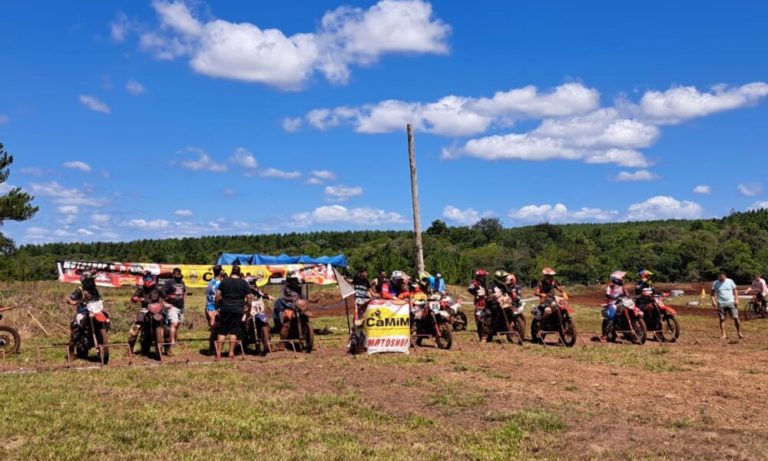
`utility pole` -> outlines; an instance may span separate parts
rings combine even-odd
[[[409,157],[411,181],[412,203],[415,238],[415,242],[417,259],[417,271],[420,273],[424,271],[424,261],[419,208],[418,191],[418,184],[417,179],[415,157],[413,133],[413,129],[411,124],[407,124],[407,133]]]

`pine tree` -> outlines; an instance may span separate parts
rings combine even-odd
[[[6,220],[23,221],[31,218],[38,211],[38,207],[30,205],[34,197],[22,191],[19,187],[11,188],[7,193],[0,195],[0,226]],[[8,152],[4,150],[4,146],[0,142],[0,190],[4,190],[2,186],[8,178],[10,173],[9,168],[13,161],[13,157]],[[14,249],[13,242],[0,233],[0,254],[6,254]]]

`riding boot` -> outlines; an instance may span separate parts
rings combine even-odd
[[[290,322],[286,321],[281,324],[280,329],[280,337],[279,350],[284,350],[287,348],[288,342],[285,342],[289,339],[290,329]]]
[[[137,336],[129,336],[128,343],[129,348],[132,355],[135,353],[134,348],[135,344],[137,340]]]

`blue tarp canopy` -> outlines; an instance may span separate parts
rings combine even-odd
[[[226,265],[238,264],[241,265],[271,265],[294,264],[331,264],[332,266],[345,267],[348,265],[347,260],[344,254],[340,254],[333,256],[323,256],[315,258],[305,255],[295,256],[291,256],[283,254],[277,256],[258,254],[244,254],[222,253],[217,260],[217,264]]]

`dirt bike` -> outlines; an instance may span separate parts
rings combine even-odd
[[[414,302],[411,309],[413,318],[411,335],[416,345],[421,346],[423,338],[429,338],[434,340],[436,346],[440,349],[450,349],[452,345],[452,333],[450,324],[451,312],[442,308],[439,297],[434,297],[427,302]]]
[[[109,336],[108,332],[110,328],[109,314],[104,310],[103,301],[97,300],[86,303],[87,314],[79,314],[75,324],[72,325],[72,336],[69,343],[69,352],[74,352],[77,358],[82,359],[87,359],[91,348],[97,348],[97,350],[100,362],[107,366],[109,359]]]
[[[665,304],[665,300],[668,295],[665,293],[660,294],[654,294],[653,301],[648,303],[643,307],[644,319],[648,333],[652,333],[657,340],[664,342],[674,342],[679,338],[680,332],[680,328],[679,323],[676,317],[677,313],[673,308]]]
[[[629,298],[624,297],[616,300],[616,312],[612,321],[608,325],[608,330],[606,335],[609,341],[613,342],[624,339],[639,345],[645,343],[647,338],[647,328],[644,319],[644,314],[642,310],[636,306],[633,300]]]
[[[451,315],[450,321],[453,331],[464,331],[467,329],[468,321],[466,314],[460,310],[461,306],[461,303],[453,300],[450,296],[444,295],[440,299],[441,308]]]
[[[286,349],[290,349],[297,352],[302,352],[311,353],[314,347],[314,332],[310,322],[310,314],[308,309],[303,309],[299,307],[299,303],[294,303],[294,305],[286,308],[283,314],[285,318],[284,322],[289,322],[289,327],[286,345]]]
[[[15,328],[5,325],[0,325],[0,353],[7,355],[7,354],[16,353],[19,351],[21,339],[19,333]],[[2,312],[8,311],[16,308],[14,307],[8,307],[4,308],[0,308],[0,321],[3,317]]]
[[[150,356],[150,351],[154,345],[156,358],[160,361],[163,345],[166,341],[166,338],[170,338],[170,333],[169,329],[166,325],[166,317],[163,302],[150,302],[147,306],[147,311],[143,318],[139,338],[139,342],[142,356]]]
[[[491,342],[496,334],[504,335],[509,342],[516,342],[522,346],[525,336],[526,321],[523,314],[525,303],[521,302],[519,306],[512,305],[502,308],[498,302],[494,301],[485,303],[491,310],[489,331],[487,341]]]
[[[545,337],[549,334],[557,334],[561,342],[567,347],[573,347],[577,339],[577,331],[572,317],[575,311],[565,300],[558,302],[550,299],[540,304],[532,309],[533,318],[531,324],[531,333],[532,341],[536,343],[545,344]],[[546,315],[546,307],[551,309],[550,315]]]
[[[243,324],[243,331],[242,344],[245,351],[250,345],[254,345],[256,354],[266,355],[272,351],[270,327],[267,316],[264,312],[265,307],[264,302],[260,299],[254,299],[250,307],[245,310]]]
[[[744,315],[746,320],[753,320],[759,318],[766,318],[768,312],[766,312],[766,308],[760,301],[757,296],[753,296],[751,300],[747,302],[744,308]]]

